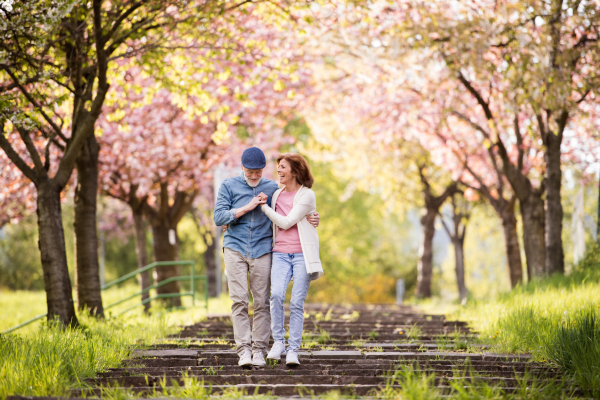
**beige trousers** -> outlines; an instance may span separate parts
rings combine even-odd
[[[234,333],[238,356],[245,349],[267,353],[270,337],[270,279],[272,256],[271,252],[258,258],[253,259],[245,257],[237,251],[225,248],[224,257],[230,298],[233,302],[232,307],[232,317]],[[249,289],[252,294],[254,309],[253,324],[252,329],[248,313],[249,297]]]

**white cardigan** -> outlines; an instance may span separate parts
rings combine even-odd
[[[305,261],[306,269],[308,274],[312,274],[311,280],[318,279],[324,274],[320,260],[319,253],[319,240],[316,228],[308,222],[306,216],[316,211],[316,196],[312,190],[304,186],[302,186],[295,195],[292,209],[286,217],[277,213],[274,209],[278,198],[283,189],[279,189],[273,194],[271,203],[274,207],[272,208],[265,204],[261,206],[262,210],[273,223],[273,244],[275,240],[279,228],[286,230],[297,224],[302,249]]]

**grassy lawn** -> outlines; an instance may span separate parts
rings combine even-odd
[[[471,300],[464,306],[446,304],[442,306],[436,301],[416,303],[423,309],[429,312],[439,312],[441,307],[449,318],[468,321],[472,327],[481,334],[481,341],[494,345],[489,351],[504,353],[532,353],[535,360],[551,362],[558,366],[583,389],[594,398],[600,397],[600,249],[595,249],[587,254],[586,259],[568,276],[556,275],[520,286],[508,293],[503,294],[493,299],[481,300]]]
[[[10,328],[47,311],[45,291],[0,291],[0,332]],[[133,320],[143,315],[142,307],[136,308],[122,315],[120,313],[140,301],[139,296],[106,311],[106,318],[118,317],[127,320]],[[111,288],[102,292],[103,302],[105,307],[138,292],[139,288],[135,285],[127,285],[127,286]],[[204,298],[202,292],[196,296],[196,307],[184,312],[175,311],[169,314],[171,319],[185,318],[189,321],[195,321],[206,314],[204,307]],[[218,299],[210,299],[209,304],[209,313],[230,313],[230,302],[226,294]],[[22,334],[37,332],[44,320],[43,319],[18,330],[17,333]],[[187,308],[191,308],[191,297],[182,297],[182,303]],[[76,299],[75,292],[72,297]]]
[[[119,316],[100,321],[85,315],[79,315],[81,329],[67,330],[47,326],[44,320],[37,322],[17,331],[13,334],[0,336],[0,399],[4,399],[11,394],[35,396],[64,396],[69,388],[82,387],[81,379],[92,377],[99,371],[120,365],[121,360],[128,357],[133,348],[151,344],[177,331],[179,326],[193,324],[206,316],[206,310],[199,300],[196,307],[168,312],[157,306],[151,315],[144,315],[140,308]],[[2,292],[0,296],[0,307],[3,311],[0,320],[0,330],[6,329],[46,311],[45,292],[22,292]],[[107,290],[103,295],[104,303],[109,304],[137,291],[135,286]],[[230,311],[230,299],[225,295],[209,302],[209,313],[226,313]],[[191,299],[184,297],[184,305],[191,305]],[[112,315],[117,314],[121,309],[116,308]],[[129,305],[122,305],[121,310],[125,309]]]

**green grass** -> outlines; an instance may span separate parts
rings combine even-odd
[[[520,286],[491,300],[469,300],[465,306],[457,305],[454,311],[449,313],[449,319],[467,320],[481,335],[480,340],[494,345],[489,351],[503,353],[531,353],[536,361],[548,361],[558,366],[565,372],[567,377],[574,379],[579,387],[593,397],[600,397],[600,250],[596,248],[589,252],[583,262],[568,276],[555,275]]]
[[[505,392],[501,387],[484,383],[469,376],[468,372],[470,367],[466,366],[464,370],[456,372],[454,376],[462,378],[447,382],[445,390],[441,390],[435,381],[435,375],[416,370],[410,365],[403,365],[392,375],[385,386],[374,394],[374,398],[385,399],[419,400],[438,399],[466,400],[489,399],[507,400],[518,399],[561,399],[572,398],[572,393],[565,389],[565,385],[563,381],[546,382],[540,383],[530,379],[526,375],[519,383],[515,392]]]
[[[83,379],[93,377],[96,373],[112,367],[118,367],[123,359],[128,358],[133,348],[152,344],[165,337],[178,331],[179,326],[195,323],[206,316],[206,309],[199,307],[167,313],[163,308],[156,306],[151,315],[144,315],[139,309],[118,317],[100,321],[85,315],[79,315],[80,327],[76,329],[61,329],[45,322],[40,322],[6,335],[0,335],[0,399],[5,399],[8,395],[15,394],[27,396],[61,396],[67,394],[68,388],[84,388]],[[44,292],[3,292],[0,305],[9,318],[0,318],[0,329],[5,329],[31,317],[25,313],[18,314],[17,310],[24,309],[33,314],[38,313],[39,303],[45,306]],[[230,302],[226,295],[210,302],[210,312],[219,313],[227,312]],[[115,289],[103,298],[105,303],[123,297],[127,292],[134,293],[135,287]],[[122,396],[115,392],[106,396]]]
[[[0,291],[0,332],[10,328],[47,311],[46,302],[46,295],[44,291]],[[102,292],[103,303],[105,306],[130,296],[139,291],[139,287],[133,284],[122,287],[115,287]],[[182,311],[175,311],[170,314],[179,316],[180,323],[185,323],[186,319],[192,322],[205,313],[202,308],[204,303],[202,293],[196,299],[196,305],[195,312],[190,313],[189,310]],[[217,299],[209,300],[209,313],[230,313],[230,300],[226,294]],[[118,315],[124,310],[139,301],[139,296],[106,311],[106,317],[110,318]],[[18,330],[17,333],[22,334],[37,332],[44,320],[42,319]],[[122,316],[127,319],[138,318],[143,315],[142,306],[128,312]],[[182,302],[185,307],[191,307],[191,298],[182,296]],[[164,312],[158,305],[157,311]],[[77,294],[73,293],[74,300]]]
[[[82,387],[81,380],[92,377],[99,371],[120,365],[122,359],[128,358],[133,346],[151,342],[170,333],[166,317],[156,317],[148,321],[153,323],[128,322],[124,320],[98,321],[93,318],[81,316],[81,328],[64,330],[55,326],[42,327],[37,332],[22,336],[18,335],[0,335],[0,399],[5,399],[8,395],[15,394],[30,396],[64,396],[68,387]]]

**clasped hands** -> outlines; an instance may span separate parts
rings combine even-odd
[[[247,207],[247,211],[253,210],[257,207],[266,204],[268,199],[268,195],[267,195],[262,192],[256,196],[248,203]],[[316,228],[319,226],[320,219],[318,211],[307,215],[307,221]],[[229,226],[224,224],[223,228],[223,232],[227,230]]]

